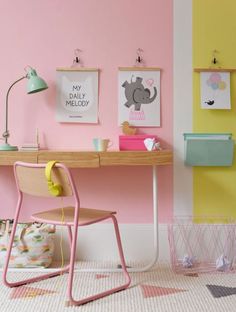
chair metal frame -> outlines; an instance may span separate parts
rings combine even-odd
[[[45,169],[46,164],[36,164],[21,162],[17,161],[14,165],[14,171],[18,195],[18,199],[9,243],[6,256],[6,259],[3,271],[3,281],[6,286],[11,287],[15,287],[35,282],[68,272],[67,299],[66,305],[80,305],[109,295],[118,291],[126,289],[131,284],[131,279],[127,270],[123,251],[119,229],[117,220],[113,213],[108,212],[106,216],[88,221],[81,225],[79,224],[80,210],[81,210],[79,196],[74,180],[68,168],[63,163],[57,163],[53,170],[61,170],[67,178],[72,192],[72,196],[74,199],[74,217],[73,224],[65,222],[61,223],[56,220],[38,218],[37,214],[30,216],[36,221],[59,225],[63,225],[67,226],[69,239],[71,248],[69,265],[59,270],[28,279],[15,282],[9,282],[7,279],[7,275],[9,264],[12,247],[21,209],[23,205],[23,198],[24,193],[31,193],[21,189],[21,187],[19,179],[23,179],[24,177],[19,177],[17,171],[18,167],[30,168],[34,170],[41,169]],[[125,283],[121,285],[85,298],[77,300],[73,298],[73,284],[77,242],[78,230],[79,226],[84,226],[102,221],[107,219],[111,219],[113,223],[123,273],[125,279]],[[46,196],[44,195],[36,194],[36,196]],[[44,183],[47,184],[46,178]],[[64,193],[60,196],[66,195]],[[49,192],[48,195],[50,197]]]

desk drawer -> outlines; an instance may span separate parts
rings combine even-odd
[[[131,166],[156,165],[167,165],[172,164],[172,159],[173,155],[172,151],[168,150],[163,150],[159,151],[134,151],[104,152],[100,152],[100,165],[103,166]]]
[[[95,168],[99,167],[99,156],[97,153],[91,152],[79,152],[67,151],[69,152],[62,151],[64,152],[56,151],[40,151],[38,154],[38,163],[46,163],[51,160],[56,160],[63,163],[67,166],[71,168]]]
[[[38,153],[37,151],[33,152],[12,151],[0,151],[0,165],[12,165],[17,161],[21,161],[33,163],[37,163],[37,157]]]

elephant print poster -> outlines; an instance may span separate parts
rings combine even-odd
[[[119,125],[121,125],[124,121],[128,121],[131,125],[136,126],[160,126],[160,69],[156,68],[147,68],[119,68],[119,77],[118,81],[119,95],[119,103],[118,101],[119,108],[118,110],[119,114]]]
[[[215,71],[211,72],[200,72],[201,96],[201,109],[231,109],[230,88],[230,72],[222,72]]]
[[[76,122],[81,123],[98,123],[98,69],[94,69],[82,68],[76,69],[70,68],[65,69],[57,69],[57,92],[56,115],[56,120],[60,122],[67,122],[72,123]]]

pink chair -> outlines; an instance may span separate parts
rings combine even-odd
[[[14,166],[14,170],[18,194],[18,200],[14,220],[3,273],[3,280],[5,285],[9,287],[15,287],[49,278],[50,277],[59,275],[65,272],[69,272],[68,278],[67,297],[67,305],[79,305],[84,304],[90,301],[95,300],[125,289],[130,285],[131,280],[126,268],[118,225],[115,215],[116,212],[90,209],[80,207],[79,195],[70,172],[66,166],[57,162],[52,171],[53,182],[54,181],[62,186],[62,192],[61,197],[73,197],[74,202],[74,206],[67,207],[63,207],[64,215],[62,219],[62,207],[34,214],[31,216],[33,220],[61,226],[63,225],[67,226],[68,230],[71,249],[69,265],[55,272],[53,272],[36,277],[16,282],[7,282],[7,274],[14,237],[23,200],[23,194],[29,194],[35,196],[47,197],[51,196],[48,190],[48,185],[45,176],[45,170],[46,164],[34,164],[30,163],[16,162]],[[124,284],[116,287],[82,299],[75,300],[72,295],[74,272],[77,238],[78,227],[93,224],[110,218],[113,221],[117,242],[122,269],[125,279]]]

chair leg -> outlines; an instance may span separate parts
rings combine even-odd
[[[126,288],[130,285],[131,281],[130,275],[129,274],[127,270],[124,254],[121,240],[119,228],[117,220],[115,216],[113,215],[111,215],[111,216],[115,230],[116,237],[119,254],[122,268],[124,274],[128,285],[124,288]]]
[[[15,287],[35,282],[62,274],[69,271],[69,265],[64,268],[57,271],[45,274],[35,277],[27,279],[21,281],[13,282],[9,282],[7,279],[7,274],[9,266],[10,258],[11,253],[17,224],[18,222],[18,216],[16,216],[16,218],[14,220],[9,243],[6,256],[6,259],[3,272],[3,283],[8,287]]]
[[[77,306],[88,303],[88,302],[102,298],[116,292],[126,289],[130,285],[131,279],[127,270],[121,242],[120,234],[118,225],[116,217],[112,214],[111,216],[115,230],[116,237],[122,268],[126,281],[123,285],[118,286],[103,292],[78,300],[74,299],[72,294],[73,282],[74,270],[75,256],[77,237],[77,229],[75,229],[74,234],[72,241],[72,246],[71,250],[70,263],[69,275],[67,292],[68,300],[66,303],[66,306]]]
[[[68,230],[69,239],[70,247],[72,247],[72,230],[70,225],[67,226]]]

